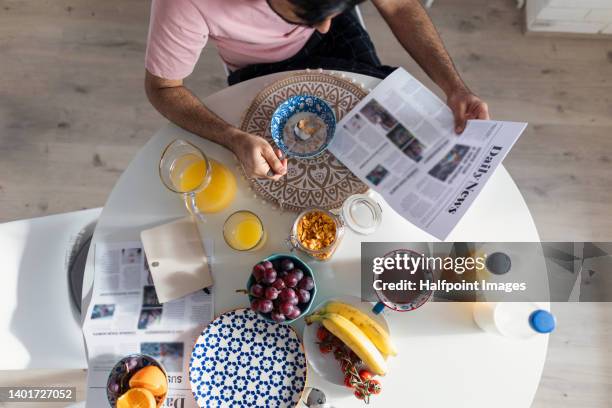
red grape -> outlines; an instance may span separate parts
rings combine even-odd
[[[301,314],[301,310],[297,307],[293,306],[293,307],[289,314],[286,315],[286,317],[290,319],[294,319],[300,316]]]
[[[259,311],[262,313],[267,313],[272,312],[273,308],[273,304],[271,300],[265,299],[263,299],[259,301]]]
[[[260,299],[253,299],[251,302],[250,306],[253,311],[258,312],[259,310]]]
[[[139,363],[139,359],[134,357],[132,358],[127,359],[126,363],[126,367],[128,371],[130,371],[134,370],[138,367]]]
[[[255,284],[251,286],[250,290],[250,294],[255,297],[257,297],[259,298],[264,296],[264,288],[262,285],[258,284]]]
[[[308,276],[301,279],[298,284],[298,288],[303,289],[309,291],[313,289],[314,287],[314,281],[312,277],[308,277]]]
[[[278,296],[280,292],[279,290],[273,287],[267,287],[265,290],[265,298],[269,300],[275,300]]]
[[[276,280],[277,276],[277,274],[275,270],[271,268],[269,268],[264,271],[264,273],[263,282],[267,284],[271,284]]]
[[[280,266],[281,264],[281,269],[284,271],[289,271],[294,268],[294,264],[292,260],[288,258],[286,258],[282,260]]]
[[[108,389],[110,393],[115,395],[120,393],[121,388],[119,382],[118,384],[117,380],[112,380],[108,385]]]
[[[297,268],[292,271],[295,275],[296,276],[298,281],[299,281],[304,277],[304,273],[301,269]]]
[[[262,279],[264,274],[265,268],[261,263],[257,264],[253,267],[252,273],[254,277],[257,282],[261,282]]]
[[[273,287],[280,291],[286,287],[285,282],[280,278],[278,278],[273,282],[272,287]]]
[[[311,297],[309,291],[302,289],[298,289],[297,294],[297,296],[299,303],[307,303],[309,302]]]
[[[279,311],[286,316],[289,315],[289,314],[294,308],[293,304],[289,302],[282,302],[279,307]]]
[[[288,273],[283,279],[287,287],[291,288],[296,287],[299,280],[297,278],[294,273]]]
[[[285,302],[287,301],[291,301],[298,298],[294,290],[290,288],[284,288],[280,293],[280,299]]]
[[[265,262],[262,262],[263,267],[266,269],[273,269],[273,265],[272,262],[268,261],[263,261]]]
[[[286,319],[285,315],[278,311],[274,311],[271,313],[271,317],[275,322],[280,323],[285,321]]]

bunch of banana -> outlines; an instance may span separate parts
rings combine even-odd
[[[320,321],[326,329],[338,338],[356,354],[368,367],[374,374],[381,375],[385,375],[387,369],[385,359],[375,346],[361,330],[353,323],[341,315],[334,313],[328,313],[320,314],[319,313],[308,316],[307,322]]]
[[[324,306],[323,310],[334,313],[340,314],[358,326],[364,333],[375,345],[385,358],[390,355],[393,356],[397,355],[397,350],[391,339],[389,334],[380,324],[365,313],[349,304],[336,301],[330,301]]]
[[[393,344],[388,332],[377,322],[358,309],[348,304],[337,301],[330,301],[315,313],[305,318],[308,324],[314,321],[321,321],[324,326],[350,348],[375,374],[384,375],[386,371],[386,356],[397,354],[397,350]]]

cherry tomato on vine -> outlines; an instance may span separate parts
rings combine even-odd
[[[325,343],[321,343],[323,344],[319,344],[319,348],[321,353],[323,354],[327,354],[331,352],[332,350],[332,348],[331,344]]]
[[[366,395],[365,394],[362,390],[358,389],[356,390],[355,390],[354,394],[357,399],[361,400],[365,399]]]
[[[319,327],[316,334],[319,341],[325,341],[328,337],[330,333],[325,327],[321,326],[319,326]]]
[[[338,338],[334,336],[333,336],[331,340],[332,344],[336,347],[340,348],[344,348],[344,343]]]
[[[359,371],[359,376],[361,379],[361,380],[365,382],[372,379],[373,377],[372,373],[370,371],[363,369]]]
[[[344,379],[344,385],[349,388],[354,388],[355,386],[353,383],[353,379],[352,375],[346,375]]]
[[[377,380],[373,379],[369,381],[368,391],[372,394],[378,394],[381,392],[382,388],[380,382]]]
[[[345,355],[346,355],[344,351],[342,349],[338,348],[337,347],[334,351],[334,356],[336,360],[342,360]]]

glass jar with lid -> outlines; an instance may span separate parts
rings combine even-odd
[[[338,214],[328,210],[319,208],[313,208],[305,210],[298,215],[293,224],[288,241],[292,251],[296,249],[317,260],[326,261],[331,258],[339,246],[345,233],[345,225],[358,234],[368,235],[375,231],[381,221],[382,213],[380,205],[371,197],[362,194],[358,194],[350,197],[346,200]]]
[[[288,242],[292,249],[296,249],[318,260],[326,261],[330,258],[338,247],[344,235],[344,224],[340,217],[328,210],[317,208],[313,208],[302,211],[296,218],[292,227]]]

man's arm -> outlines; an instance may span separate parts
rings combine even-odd
[[[419,0],[372,0],[398,40],[401,44],[435,83],[445,92],[448,104],[455,116],[455,129],[459,134],[464,130],[466,119],[489,119],[488,109],[487,105],[471,92],[461,79],[432,22]]]
[[[234,152],[249,175],[259,177],[268,177],[277,179],[286,173],[286,159],[280,160],[280,151],[276,151],[262,138],[245,132],[229,124],[207,108],[193,93],[183,86],[183,80],[168,80],[153,75],[146,70],[145,85],[146,93],[152,105],[164,116],[172,122],[193,133],[222,145]],[[267,175],[271,168],[275,174],[272,176]]]

